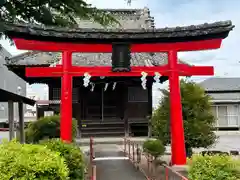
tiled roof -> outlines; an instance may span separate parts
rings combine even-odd
[[[154,24],[154,20],[150,15],[149,8],[145,8],[141,9],[103,9],[110,13],[119,20],[120,24],[126,29],[139,29],[143,28],[146,29],[153,28]],[[60,60],[60,57],[58,53],[46,52],[28,52],[17,56],[7,59],[7,64],[14,65],[35,65],[52,64],[52,63]],[[111,65],[111,53],[73,53],[73,65],[90,66],[107,66]],[[159,65],[167,63],[167,55],[162,53],[153,54],[145,53],[132,53],[131,64],[135,66],[148,66]],[[90,21],[84,20],[78,20],[79,27],[86,28],[104,28],[96,23]]]
[[[225,103],[230,102],[240,102],[240,92],[237,92],[233,93],[208,93],[209,96],[210,94],[211,98],[212,96],[213,102],[227,102]]]
[[[215,77],[207,79],[199,84],[207,91],[240,91],[240,78],[233,78],[235,77],[229,78],[217,78]]]
[[[199,25],[194,25],[181,27],[163,28],[156,29],[143,26],[143,28],[135,28],[131,27],[127,28],[123,26],[122,28],[95,28],[91,27],[85,28],[67,28],[45,27],[38,26],[30,24],[19,24],[3,23],[3,30],[5,34],[12,38],[17,37],[26,38],[34,40],[54,41],[65,42],[99,43],[124,42],[133,43],[156,42],[177,42],[199,40],[205,40],[209,39],[218,38],[222,39],[227,37],[229,33],[234,27],[231,21],[222,21],[209,24],[207,23]]]
[[[150,16],[149,8],[142,9],[104,9],[114,15],[118,19],[122,26],[119,30],[119,27],[114,27],[113,31],[127,31],[150,32],[153,34],[154,28],[154,18]],[[60,58],[58,53],[48,52],[28,52],[17,56],[6,59],[8,65],[46,65],[58,62]],[[111,53],[73,53],[73,65],[88,66],[107,66],[111,65]],[[163,53],[132,53],[131,65],[136,66],[149,66],[162,65],[167,63],[167,54]],[[205,34],[209,31],[214,31],[220,27],[224,29],[227,28],[227,32],[232,27],[231,22],[227,21],[228,22],[221,22],[210,24],[205,24],[197,26],[180,27],[172,28],[162,28],[161,33],[171,33],[175,34],[177,30],[177,32],[184,31],[185,34],[187,31],[192,32],[195,28],[196,32],[201,32]],[[102,28],[99,24],[84,20],[78,20],[79,27],[93,31],[97,29],[102,32],[112,31],[107,28]],[[60,31],[60,27],[59,29],[53,28],[57,31]],[[32,28],[28,24],[27,27]],[[204,31],[201,31],[203,27]],[[46,27],[43,29],[47,29]]]

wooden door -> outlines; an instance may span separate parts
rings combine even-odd
[[[90,89],[86,89],[85,93],[85,97],[86,115],[86,119],[89,120],[97,119],[101,120],[102,118],[102,88],[98,86],[97,85],[94,89],[94,91],[90,91]]]
[[[120,99],[118,98],[120,95],[116,89],[114,90],[111,89],[113,88],[108,88],[105,92],[103,88],[103,109],[102,107],[103,112],[103,116],[104,120],[108,120],[115,119],[118,117],[118,103]]]

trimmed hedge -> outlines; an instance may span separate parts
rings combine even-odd
[[[0,144],[0,174],[1,180],[32,180],[36,179],[41,180],[67,180],[68,178],[69,171],[65,163],[63,158],[57,152],[53,152],[45,147],[40,145],[26,144],[23,145],[15,141],[9,142],[3,142],[3,144]]]
[[[84,178],[84,173],[85,167],[84,156],[80,149],[77,145],[64,143],[61,140],[57,139],[48,139],[50,140],[46,140],[40,141],[40,144],[45,146],[51,150],[54,151],[59,152],[62,157],[66,160],[67,167],[69,168],[69,176],[71,180],[83,180]]]
[[[60,138],[60,116],[58,115],[53,115],[55,116],[51,116],[43,117],[36,121],[29,123],[29,124],[25,131],[26,143],[37,143],[41,140],[45,139]],[[78,129],[77,124],[77,122],[74,118],[72,121],[72,134],[73,142],[75,138],[76,138]]]

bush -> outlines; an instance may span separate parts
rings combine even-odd
[[[50,151],[50,150],[40,145],[25,144],[23,145],[14,141],[9,142],[4,142],[0,146],[0,174],[1,180],[32,180],[36,179],[41,180],[64,180],[68,179],[68,174],[69,172],[64,160],[58,153]]]
[[[203,155],[194,155],[191,160],[189,164],[189,170],[188,174],[189,180],[239,180],[240,178],[240,164],[239,160],[234,160],[231,156],[221,155],[207,156],[209,155],[201,156]]]
[[[51,140],[46,140],[40,141],[40,144],[45,146],[53,151],[55,151],[59,152],[62,157],[64,157],[65,160],[70,172],[69,171],[69,176],[71,180],[80,180],[84,179],[84,174],[85,166],[83,154],[78,146],[73,144],[67,144],[58,139],[49,139]]]
[[[207,148],[213,145],[217,139],[216,135],[213,131],[215,124],[215,118],[212,111],[211,104],[211,97],[205,93],[204,89],[194,82],[183,80],[181,80],[181,95],[182,111],[184,127],[185,139],[185,144],[188,156],[191,156],[192,152],[192,148]],[[152,118],[153,135],[162,141],[164,145],[168,145],[171,141],[170,124],[170,96],[169,91],[164,89],[160,91],[163,95],[158,108],[154,112]]]
[[[143,151],[150,154],[151,155],[155,158],[155,159],[164,154],[165,150],[165,146],[163,144],[160,140],[146,140],[143,145]]]
[[[43,139],[60,138],[60,116],[58,115],[53,115],[55,116],[51,116],[43,117],[36,121],[29,123],[29,124],[25,132],[26,142],[29,143],[36,143]],[[77,134],[78,127],[77,126],[77,122],[74,118],[72,121],[72,138],[73,140],[76,138]]]

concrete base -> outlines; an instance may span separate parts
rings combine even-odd
[[[175,165],[171,166],[172,169],[178,172],[184,172],[188,170],[188,166],[186,165]]]

